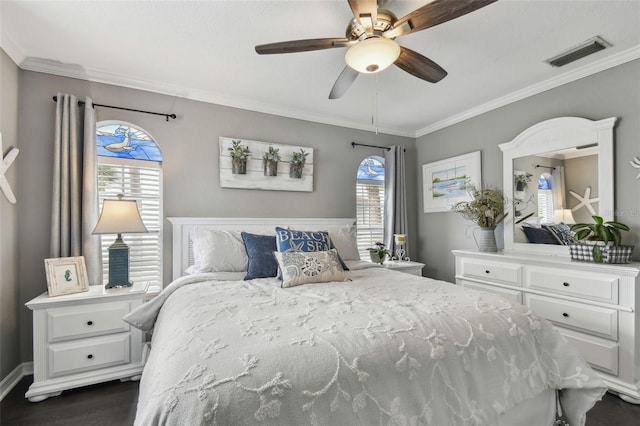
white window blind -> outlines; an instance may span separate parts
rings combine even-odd
[[[553,198],[552,191],[548,190],[538,189],[538,215],[541,219],[541,223],[553,223]]]
[[[136,199],[143,222],[150,233],[132,234],[123,234],[123,240],[130,248],[130,279],[135,282],[149,282],[151,286],[162,288],[162,205],[161,194],[162,171],[160,163],[115,159],[107,159],[101,157],[98,166],[98,187],[100,210],[104,199],[115,199],[118,194],[123,194],[124,199]],[[108,247],[114,242],[116,235],[102,235],[102,258],[104,282],[108,282]]]
[[[365,260],[369,259],[369,254],[367,248],[371,247],[377,242],[382,242],[384,233],[384,181],[358,180],[356,185],[357,208],[357,243],[361,259]]]

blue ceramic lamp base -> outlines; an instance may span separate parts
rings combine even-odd
[[[129,279],[129,248],[123,241],[119,233],[118,236],[114,243],[109,248],[109,280],[105,288],[111,288],[130,287],[134,284]]]

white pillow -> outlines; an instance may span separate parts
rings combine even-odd
[[[357,244],[357,230],[356,225],[354,222],[352,225],[340,227],[330,227],[328,230],[331,241],[334,245],[343,260],[361,260]]]
[[[208,272],[242,272],[247,271],[248,259],[240,231],[213,230],[201,227],[196,227],[191,234],[194,263],[184,271],[189,274]]]
[[[350,281],[350,279],[341,267],[335,248],[328,251],[310,252],[289,251],[287,252],[274,252],[279,266],[282,273],[282,287],[286,288],[309,283],[317,283],[337,281]]]

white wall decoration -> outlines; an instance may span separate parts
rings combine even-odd
[[[630,162],[631,166],[637,169],[640,169],[640,158],[638,157],[633,157],[635,158],[631,161]],[[640,173],[639,172],[635,179],[640,179]]]
[[[233,188],[290,191],[298,191],[313,192],[314,148],[248,140],[236,138],[219,137],[219,164],[220,186],[224,188]],[[232,161],[230,150],[234,141],[240,141],[241,146],[249,148],[250,153],[246,165],[246,174],[233,174],[232,169]],[[277,173],[274,177],[265,175],[263,164],[263,156],[270,148],[277,149],[280,156],[277,166]],[[290,173],[290,166],[294,153],[300,153],[302,149],[307,154],[301,177],[293,177]]]
[[[599,197],[591,198],[591,187],[586,187],[584,193],[582,196],[573,191],[569,191],[570,195],[580,202],[570,210],[576,211],[583,207],[587,208],[588,211],[593,215],[597,214],[595,210],[591,204],[599,201]]]
[[[6,156],[3,157],[2,162],[0,162],[0,186],[5,196],[11,204],[16,204],[16,199],[6,178],[5,173],[9,167],[17,157],[19,150],[15,147],[9,151]],[[2,135],[0,132],[0,154],[4,156],[4,152],[2,142]]]

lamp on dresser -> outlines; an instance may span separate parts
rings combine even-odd
[[[103,206],[97,225],[91,234],[117,234],[116,240],[109,248],[109,280],[105,288],[124,287],[129,287],[134,284],[129,280],[129,247],[122,239],[122,233],[144,233],[148,232],[142,220],[135,200],[123,200],[123,195],[118,193],[117,200],[111,199],[104,199]]]

